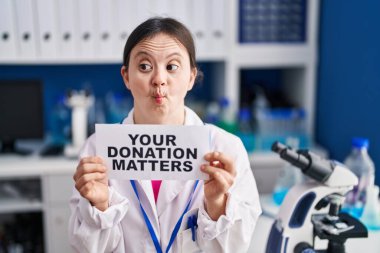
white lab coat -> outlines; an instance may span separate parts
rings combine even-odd
[[[211,144],[212,150],[219,151],[234,157],[237,171],[237,176],[233,185],[229,191],[226,209],[226,215],[222,215],[217,221],[211,220],[204,208],[204,196],[203,181],[200,181],[196,190],[188,212],[184,216],[181,227],[170,251],[174,253],[185,252],[230,253],[247,252],[256,223],[261,211],[257,189],[247,154],[239,138],[213,125],[205,125],[211,129]],[[110,198],[109,208],[103,212],[94,207],[75,190],[70,202],[71,212],[69,227],[69,233],[70,243],[77,252],[106,252],[135,253],[156,252],[154,245],[142,215],[138,200],[129,181],[123,180],[109,180]],[[138,180],[136,184],[142,204],[155,230],[164,252],[165,252],[172,232],[189,199],[195,181],[162,181],[156,205],[150,180]],[[95,135],[92,135],[87,141],[81,153],[80,157],[92,156],[96,154],[95,147]],[[188,215],[198,215],[198,227],[196,231],[196,242],[192,240],[191,230],[186,227]],[[186,108],[185,125],[203,125],[201,119],[190,109]],[[122,124],[133,124],[133,109]]]

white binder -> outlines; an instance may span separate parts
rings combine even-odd
[[[190,5],[192,1],[186,0],[179,1],[177,0],[166,0],[166,4],[168,7],[168,16],[176,19],[181,22],[187,26],[189,26],[190,12],[189,14]]]
[[[35,0],[36,7],[37,31],[37,39],[39,47],[37,52],[38,56],[43,59],[47,59],[56,58],[57,56],[58,39],[57,20],[56,6],[55,5],[56,1],[46,0]]]
[[[137,14],[136,18],[137,24],[140,24],[149,18],[153,16],[154,16],[153,7],[154,6],[153,1],[149,0],[140,0],[135,2],[137,2],[137,8],[136,12]]]
[[[159,1],[154,1],[152,4],[152,14],[155,16],[165,17],[169,17],[170,15],[170,10],[169,1],[171,0],[161,0]]]
[[[35,21],[33,9],[34,5],[33,6],[32,0],[14,0],[15,5],[16,9],[17,40],[19,41],[19,54],[21,58],[36,58],[36,41],[37,41],[35,29]]]
[[[112,57],[115,53],[116,39],[115,37],[116,11],[114,7],[114,1],[104,0],[97,0],[96,11],[97,28],[96,33],[96,55],[102,58],[107,58]]]
[[[1,0],[0,3],[0,56],[0,60],[5,59],[13,59],[17,57],[18,53],[17,49],[18,49],[17,45],[15,23],[13,0]]]
[[[225,22],[226,18],[226,0],[211,0],[211,9],[210,7],[211,12],[209,16],[210,20],[209,25],[210,23],[210,35],[212,42],[211,42],[213,53],[216,55],[221,56],[223,55],[225,51],[225,47],[226,35],[227,30]]]
[[[194,0],[190,2],[192,3],[191,8],[192,15],[191,16],[191,25],[190,25],[196,45],[197,51],[198,56],[202,56],[206,54],[210,48],[211,44],[208,44],[209,30],[210,24],[208,24],[208,15],[210,15],[209,5],[209,1],[198,0]]]
[[[75,0],[57,0],[58,6],[58,46],[59,44],[58,50],[58,54],[60,58],[68,59],[75,59],[77,56],[78,39],[77,28],[78,21],[77,20]]]
[[[128,38],[131,33],[136,27],[138,25],[137,20],[137,1],[133,0],[117,0],[116,6],[117,12],[117,19],[115,32],[116,42],[116,52],[117,50],[116,56],[118,59],[122,59],[125,44]]]
[[[84,59],[93,59],[95,56],[95,26],[96,28],[95,21],[95,15],[96,7],[93,0],[81,0],[77,2],[77,6],[79,15],[78,16],[78,57]]]

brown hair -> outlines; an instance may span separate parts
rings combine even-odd
[[[190,32],[182,23],[172,18],[153,17],[147,20],[142,23],[133,30],[128,39],[126,43],[124,49],[123,60],[123,64],[127,69],[129,66],[130,54],[133,48],[141,41],[147,38],[151,38],[160,33],[163,33],[173,37],[181,43],[186,49],[189,55],[191,68],[197,68],[195,48],[194,41]],[[203,75],[198,69],[197,79],[202,79]]]

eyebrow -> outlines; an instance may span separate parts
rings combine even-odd
[[[180,53],[176,52],[174,52],[170,54],[166,57],[169,58],[173,56],[177,56],[181,58],[183,58],[183,57]]]
[[[173,56],[177,56],[181,58],[183,58],[183,57],[180,53],[176,52],[173,52],[166,56],[166,58],[169,58]],[[136,57],[138,57],[142,55],[150,56],[150,54],[148,52],[144,51],[138,51],[135,56]]]

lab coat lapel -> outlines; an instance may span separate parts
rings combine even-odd
[[[169,205],[171,201],[173,201],[180,192],[184,189],[186,182],[187,181],[173,180],[163,180],[161,184],[157,202],[157,208],[158,216],[160,216],[165,210]]]
[[[150,180],[138,180],[137,182],[139,183],[146,197],[149,201],[149,205],[143,205],[144,208],[151,208],[154,215],[154,219],[151,217],[149,217],[152,223],[155,222],[155,227],[157,232],[159,232],[159,226],[156,204],[154,198],[153,190],[152,185]]]

